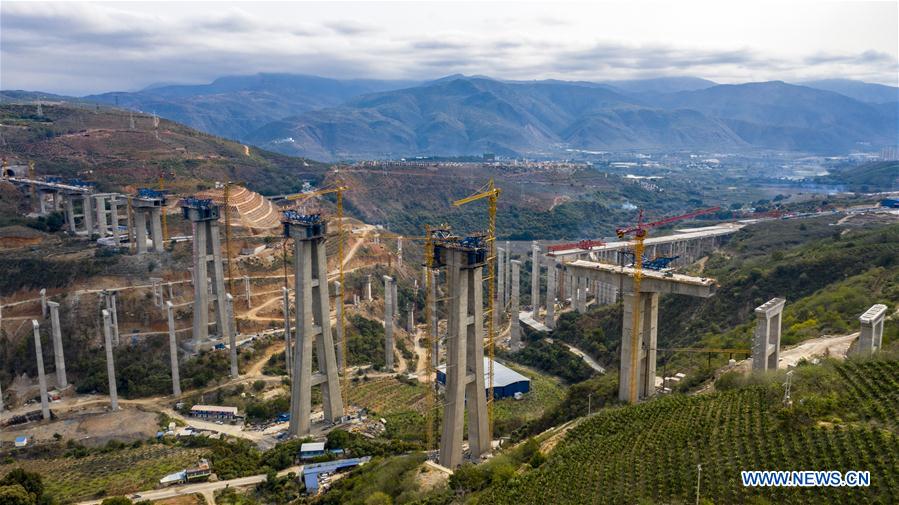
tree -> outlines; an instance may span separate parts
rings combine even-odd
[[[44,492],[44,486],[40,474],[27,471],[22,468],[16,468],[9,472],[0,482],[0,486],[14,486],[18,485],[22,487],[28,495],[34,495],[34,503],[38,503],[42,497]]]
[[[390,496],[383,492],[377,491],[368,496],[365,501],[365,505],[392,505],[393,502]]]
[[[0,485],[0,505],[35,505],[36,503],[34,495],[28,493],[24,487],[18,484],[13,485]]]

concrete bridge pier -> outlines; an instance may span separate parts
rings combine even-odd
[[[112,340],[112,331],[111,327],[112,323],[110,312],[104,309],[102,312],[104,337],[108,379],[108,386],[110,397],[112,411],[118,410],[117,387],[114,364],[114,360]]]
[[[557,272],[558,268],[557,268],[555,260],[550,260],[547,266],[547,285],[546,308],[544,323],[549,329],[554,329],[555,323],[556,282]]]
[[[520,270],[521,262],[518,260],[512,260],[511,294],[510,315],[511,313],[510,338],[510,350],[515,351],[521,347],[521,332],[519,320],[519,316],[520,306],[519,302],[520,294]]]
[[[178,397],[182,395],[180,384],[179,362],[178,357],[178,350],[176,336],[174,316],[174,308],[172,302],[169,301],[165,303],[167,315],[169,338],[169,344],[171,371],[173,390],[173,396]]]
[[[884,321],[887,310],[887,306],[882,304],[875,304],[859,317],[861,327],[858,341],[855,353],[859,355],[869,355],[882,348],[882,338],[884,327]]]
[[[49,420],[50,416],[48,394],[43,358],[40,331],[40,326],[37,320],[32,320],[34,341],[40,390],[41,412],[44,420]]]
[[[394,303],[394,289],[393,287],[394,281],[390,276],[383,276],[385,291],[385,312],[384,316],[385,332],[385,369],[389,371],[394,370]]]
[[[53,340],[54,352],[55,368],[57,384],[60,389],[64,389],[68,386],[63,347],[59,317],[59,303],[50,301],[48,304],[50,312],[51,326],[51,331]]]
[[[785,303],[785,298],[773,298],[764,304],[756,308],[757,324],[752,345],[753,371],[764,372],[770,370],[776,370],[778,366],[781,337],[781,326],[782,314]]]
[[[486,259],[486,250],[479,249],[474,255],[448,244],[438,256],[446,261],[449,291],[446,379],[446,399],[440,444],[439,461],[442,466],[453,469],[462,463],[463,428],[466,409],[468,414],[468,442],[472,459],[478,459],[490,450],[492,436],[489,430],[485,389],[483,345],[483,311],[482,268]]]
[[[622,338],[620,366],[619,399],[632,403],[655,394],[656,347],[658,316],[658,301],[660,293],[673,293],[706,298],[713,295],[716,287],[714,279],[700,278],[677,274],[668,276],[664,273],[647,270],[643,270],[638,293],[634,279],[635,269],[596,262],[579,260],[565,264],[565,269],[575,276],[615,285],[622,285],[624,292],[624,313],[622,323]]]

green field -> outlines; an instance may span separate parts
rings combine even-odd
[[[509,478],[478,495],[472,502],[498,504],[561,503],[694,503],[698,464],[702,464],[702,498],[718,504],[751,503],[803,504],[808,503],[893,503],[899,486],[899,442],[897,424],[899,417],[899,360],[893,359],[799,367],[794,376],[793,407],[782,406],[782,373],[764,378],[732,378],[730,389],[716,394],[695,396],[673,395],[636,406],[605,409],[574,427],[541,467]],[[872,486],[865,488],[760,488],[742,487],[740,470],[870,470]]]
[[[23,459],[14,463],[0,466],[0,476],[17,467],[39,473],[42,477],[48,493],[63,503],[70,503],[107,496],[124,495],[137,491],[154,488],[163,476],[183,469],[194,464],[209,451],[202,449],[188,449],[156,444],[95,454],[80,458],[69,457],[50,459]]]
[[[543,413],[561,403],[565,395],[565,388],[557,378],[520,365],[511,364],[507,362],[506,365],[531,379],[531,390],[520,400],[508,398],[497,401],[494,406],[496,433],[502,435],[507,434],[527,422],[541,417]]]

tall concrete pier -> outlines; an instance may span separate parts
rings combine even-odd
[[[48,308],[47,301],[48,303],[46,288],[42,288],[39,292],[42,314],[42,318],[46,319],[48,315]]]
[[[555,312],[556,290],[556,279],[558,270],[555,259],[550,259],[547,264],[547,283],[546,310],[544,324],[550,329],[554,329],[555,325]]]
[[[114,358],[112,340],[112,331],[111,327],[112,323],[109,311],[102,310],[104,338],[107,365],[108,383],[112,411],[118,410],[117,387],[114,364]]]
[[[414,308],[414,304],[410,302],[407,309],[407,332],[414,336],[415,331]]]
[[[251,280],[249,276],[243,276],[244,285],[246,302],[247,304],[247,309],[252,308],[252,299],[251,284]]]
[[[313,385],[321,385],[324,416],[325,421],[329,423],[337,422],[344,414],[335,353],[335,346],[332,338],[330,316],[330,301],[328,293],[328,276],[325,241],[328,227],[319,215],[303,215],[293,211],[286,211],[283,219],[285,236],[293,239],[295,247],[296,325],[296,338],[291,385],[291,414],[289,433],[293,436],[304,436],[310,434],[311,394]],[[312,364],[313,344],[316,350],[319,372],[313,375]]]
[[[168,301],[166,304],[167,317],[168,323],[170,357],[171,373],[173,389],[173,394],[176,398],[181,396],[180,377],[179,369],[178,350],[176,336],[174,314],[174,308],[172,302]]]
[[[540,302],[540,262],[539,245],[537,241],[533,241],[531,255],[532,260],[531,277],[531,304],[533,308],[533,317],[536,319],[539,312]]]
[[[104,301],[105,306],[111,317],[111,328],[112,342],[114,346],[120,345],[119,325],[117,319],[117,291],[113,290],[102,290],[100,294]]]
[[[397,261],[398,265],[402,265],[403,261],[403,242],[402,237],[397,237]]]
[[[383,278],[385,289],[385,300],[384,298],[385,310],[384,320],[385,328],[385,369],[391,372],[394,368],[394,317],[395,313],[394,308],[395,303],[394,298],[394,287],[395,281],[390,277],[385,275]]]
[[[780,298],[774,298],[755,309],[757,321],[752,347],[753,371],[761,371],[776,370],[778,366],[780,347],[782,314],[786,299]]]
[[[32,320],[34,341],[36,355],[38,376],[40,389],[41,412],[44,420],[50,420],[48,392],[44,366],[42,350],[40,330],[40,326],[37,320]]]
[[[446,396],[439,459],[441,465],[452,469],[462,464],[462,453],[464,414],[468,411],[468,441],[472,458],[477,459],[491,449],[491,435],[488,431],[488,418],[485,389],[483,350],[484,343],[482,267],[487,260],[487,250],[483,243],[473,246],[467,241],[438,243],[436,247],[436,256],[447,269],[449,289],[446,382]]]
[[[209,294],[207,285],[211,266],[213,296],[216,303],[217,329],[224,342],[230,339],[230,325],[227,319],[227,312],[221,251],[218,220],[220,213],[219,207],[211,200],[189,198],[181,201],[183,216],[193,224],[193,265],[194,291],[193,336],[190,346],[196,351],[211,348],[208,331],[209,313]]]
[[[57,384],[60,389],[64,389],[68,386],[63,347],[59,317],[59,303],[50,301],[48,304],[50,313],[52,337],[53,341],[54,351],[55,369]]]
[[[284,319],[285,356],[286,371],[288,376],[291,376],[292,372],[292,367],[293,349],[291,335],[291,327],[290,320],[291,316],[289,291],[287,287],[282,287],[282,311]]]
[[[430,270],[428,274],[430,278],[430,289],[429,298],[426,303],[430,303],[430,320],[427,322],[430,327],[430,333],[433,339],[432,356],[432,366],[436,367],[439,363],[439,343],[440,341],[438,331],[437,292],[437,286],[438,272],[435,270]]]
[[[521,330],[519,320],[520,302],[519,304],[520,294],[520,270],[521,262],[517,260],[512,260],[511,283],[511,289],[510,318],[511,323],[510,332],[510,350],[515,351],[520,348],[521,340]]]
[[[634,269],[590,261],[579,260],[565,264],[565,269],[576,278],[622,285],[625,293],[620,366],[619,400],[634,403],[655,394],[655,380],[658,312],[659,293],[672,293],[706,298],[714,295],[716,288],[715,280],[646,270],[642,271],[639,292],[635,293]]]
[[[366,278],[365,293],[365,297],[366,301],[370,301],[369,302],[373,300],[372,293],[372,277],[369,273]]]
[[[887,306],[882,304],[875,304],[859,317],[861,327],[858,342],[856,348],[856,354],[863,355],[868,355],[873,353],[882,347],[882,339],[884,328],[884,321],[887,310]]]
[[[505,311],[505,296],[506,288],[505,267],[505,253],[504,249],[496,247],[496,262],[497,260],[496,277],[497,287],[495,305],[496,309],[493,315],[494,325],[496,328],[499,324]]]
[[[225,293],[226,305],[226,312],[228,320],[229,331],[228,332],[230,362],[230,376],[235,379],[239,377],[237,353],[236,328],[232,328],[231,325],[234,321],[233,312],[233,296],[229,293]]]

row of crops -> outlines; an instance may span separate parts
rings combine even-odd
[[[634,503],[642,499],[656,503],[696,501],[697,465],[702,464],[701,496],[715,503],[744,503],[759,500],[781,504],[830,503],[894,503],[899,495],[899,440],[891,430],[899,416],[899,368],[896,361],[871,361],[836,366],[843,388],[839,394],[842,407],[861,412],[861,420],[850,423],[815,422],[797,425],[788,421],[781,406],[779,388],[756,386],[711,395],[667,397],[634,407],[606,409],[574,428],[540,469],[523,473],[479,496],[479,503]],[[742,487],[740,470],[870,470],[871,486],[867,488],[760,488]]]

